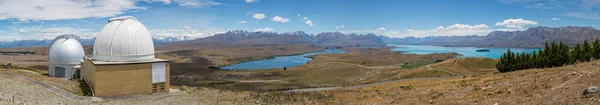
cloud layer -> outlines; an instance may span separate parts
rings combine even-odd
[[[501,22],[498,22],[494,25],[499,26],[504,26],[508,28],[521,29],[523,29],[523,26],[528,25],[537,25],[538,23],[534,21],[527,20],[521,19],[508,19],[506,20],[505,20]]]
[[[261,13],[254,13],[252,17],[255,19],[260,19],[258,20],[263,19],[267,16],[265,14]]]
[[[12,18],[30,20],[48,20],[71,19],[76,19],[94,17],[110,17],[115,16],[119,14],[123,14],[126,10],[147,9],[144,7],[139,7],[135,5],[136,0],[101,0],[97,1],[79,0],[8,0],[0,2],[0,20]]]
[[[253,30],[256,32],[269,32],[274,30],[274,29],[267,27],[263,27],[265,28],[257,28]]]
[[[137,6],[138,2],[147,2],[151,3],[158,2],[166,4],[176,3],[182,6],[195,6],[193,7],[216,5],[223,5],[219,3],[212,0],[5,0],[0,2],[0,20],[10,19],[12,18],[16,19],[29,20],[51,20],[72,19],[76,19],[96,17],[113,17],[125,13],[126,11],[137,10],[144,10],[149,7],[143,7]]]
[[[276,16],[271,19],[271,20],[275,22],[277,22],[286,23],[290,21],[288,18],[280,17],[281,16]]]

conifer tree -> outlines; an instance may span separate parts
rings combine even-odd
[[[581,52],[581,57],[582,61],[590,61],[591,55],[590,57],[591,53],[590,54],[591,50],[591,47],[587,40],[585,40],[582,47]]]
[[[538,68],[538,62],[537,64],[538,55],[535,50],[534,52],[533,50],[533,52],[529,61],[528,62],[532,63],[530,64],[531,68]]]
[[[581,53],[580,55],[581,50],[581,46],[580,43],[576,43],[578,44],[570,51],[571,63],[572,64],[581,60],[580,57],[581,59]]]
[[[592,49],[591,56],[595,59],[600,59],[600,40],[598,39],[596,39],[592,44],[593,51]]]

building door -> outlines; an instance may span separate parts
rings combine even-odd
[[[65,68],[63,67],[55,67],[55,77],[65,77]]]
[[[166,81],[166,63],[152,63],[152,83],[162,83]]]

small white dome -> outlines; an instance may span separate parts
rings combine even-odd
[[[48,60],[50,64],[69,65],[76,65],[80,64],[81,61],[85,55],[82,45],[76,40],[80,37],[78,37],[74,35],[61,35],[54,39],[49,49],[49,53]]]
[[[95,43],[93,49],[93,59],[101,61],[116,61],[114,62],[125,61],[129,62],[136,61],[143,61],[150,60],[154,59],[154,46],[151,35],[143,24],[139,22],[136,18],[129,16],[124,16],[110,19],[96,37]]]

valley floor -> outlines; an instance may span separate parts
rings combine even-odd
[[[458,54],[452,53],[421,55],[392,52],[387,48],[341,48],[350,52],[342,54],[323,54],[311,56],[314,60],[305,65],[282,70],[240,71],[227,71],[208,68],[212,66],[223,65],[252,60],[264,59],[275,56],[297,54],[322,50],[323,46],[300,45],[296,46],[271,46],[238,48],[232,47],[204,47],[196,49],[162,50],[157,50],[157,57],[173,60],[171,80],[173,87],[187,92],[186,94],[166,97],[95,102],[79,101],[73,101],[51,92],[39,86],[20,79],[5,75],[0,75],[0,104],[9,104],[13,96],[16,103],[25,104],[228,104],[368,104],[501,104],[600,104],[600,96],[582,99],[581,95],[584,89],[591,86],[600,86],[600,61],[591,62],[552,68],[524,70],[506,73],[494,73],[496,60],[484,58],[455,58]],[[9,56],[16,65],[28,66],[35,69],[21,74],[27,76],[44,74],[44,56],[38,55]],[[58,80],[45,81],[41,78],[44,83],[58,87],[68,87],[76,83],[66,82],[62,83]],[[295,89],[301,89],[296,91],[285,91]],[[309,88],[304,90],[299,88]]]
[[[374,85],[374,86],[356,89],[315,92],[312,94],[322,94],[331,98],[318,102],[333,104],[432,104],[496,104],[503,105],[524,104],[528,105],[543,104],[600,104],[600,94],[594,93],[595,97],[589,98],[583,98],[582,93],[588,87],[600,85],[600,60],[597,61],[553,68],[524,70],[506,73],[471,76],[460,78],[441,79],[413,80]],[[281,93],[272,93],[276,95]]]

